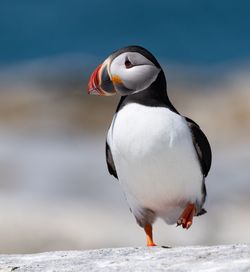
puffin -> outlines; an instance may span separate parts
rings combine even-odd
[[[126,198],[128,205],[138,224],[145,230],[147,247],[156,246],[154,242],[152,226],[157,218],[161,218],[168,224],[175,224],[188,230],[192,224],[194,216],[199,216],[207,213],[203,206],[207,195],[205,181],[211,166],[212,157],[211,148],[207,138],[197,123],[187,117],[180,114],[170,101],[167,91],[167,84],[163,69],[153,55],[146,49],[140,46],[128,46],[114,52],[101,64],[91,74],[88,85],[88,93],[102,96],[121,95],[119,102],[107,134],[106,143],[106,160],[109,173],[118,179]]]

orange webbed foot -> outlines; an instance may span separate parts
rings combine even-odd
[[[185,229],[189,229],[192,224],[193,218],[193,217],[195,214],[196,209],[194,204],[189,203],[186,207],[185,209],[179,218],[177,222],[177,226],[182,225],[183,228]]]
[[[147,247],[152,247],[157,246],[155,243],[147,243]]]
[[[147,246],[150,247],[157,246],[153,241],[152,226],[151,224],[146,224],[144,228],[146,234],[147,242]]]

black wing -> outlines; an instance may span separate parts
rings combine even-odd
[[[114,176],[114,177],[118,179],[117,173],[115,167],[111,151],[109,146],[106,140],[106,160],[109,173]]]
[[[190,129],[192,134],[193,143],[196,150],[199,161],[201,166],[202,172],[204,177],[206,177],[209,171],[211,166],[212,156],[211,148],[209,143],[205,135],[200,128],[198,124],[197,124],[192,120],[186,117],[185,118]]]

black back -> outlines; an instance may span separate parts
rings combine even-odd
[[[211,167],[212,158],[212,154],[210,145],[207,138],[198,125],[194,121],[189,118],[185,117],[186,120],[191,132],[194,146],[199,160],[202,171],[204,177],[206,177]]]

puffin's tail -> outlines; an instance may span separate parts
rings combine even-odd
[[[203,208],[197,213],[196,217],[197,216],[200,216],[208,212]]]

